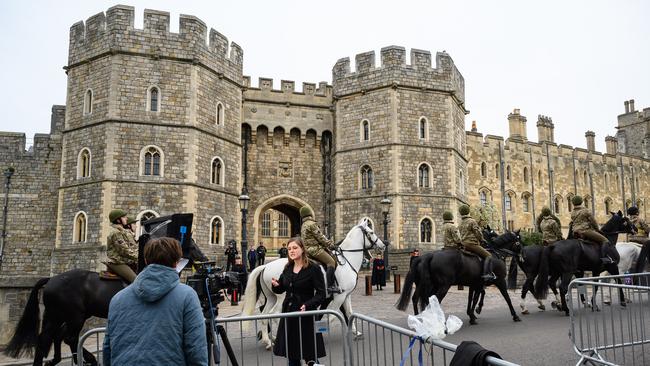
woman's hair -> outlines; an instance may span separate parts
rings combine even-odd
[[[146,245],[144,249],[144,258],[147,265],[152,264],[158,264],[174,268],[182,256],[182,251],[179,243],[176,239],[168,237],[163,237],[150,240]]]
[[[295,237],[293,238],[292,238],[288,241],[287,246],[292,243],[296,243],[303,251],[302,255],[303,267],[303,268],[307,268],[309,266],[309,262],[303,240],[299,237]],[[287,267],[292,267],[294,264],[294,260],[289,257],[288,256],[288,260]]]

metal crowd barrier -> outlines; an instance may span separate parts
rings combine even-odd
[[[97,360],[100,365],[104,364],[102,359],[103,339],[106,329],[105,327],[101,327],[97,328],[91,329],[82,335],[79,339],[77,347],[77,355],[84,355],[83,354],[84,346],[86,344],[86,351],[90,352]],[[91,336],[94,336],[95,342],[94,341],[89,348],[86,342]],[[73,366],[75,365],[72,356],[70,359],[70,364]],[[79,356],[80,361],[82,358]]]
[[[570,283],[567,295],[567,302],[570,312],[570,337],[573,343],[575,352],[581,357],[577,365],[591,364],[596,365],[650,365],[650,273],[641,273],[576,279]],[[625,296],[625,302],[620,301],[620,292]]]
[[[220,335],[218,344],[220,356],[220,365],[287,365],[287,358],[274,355],[272,351],[266,350],[258,340],[257,333],[265,326],[270,328],[269,334],[276,337],[278,320],[307,316],[323,316],[321,320],[313,319],[314,329],[322,334],[326,355],[318,359],[320,365],[366,366],[399,365],[404,357],[404,365],[420,365],[418,357],[422,352],[422,365],[449,365],[458,346],[441,340],[420,340],[413,331],[354,312],[347,326],[341,312],[329,310],[320,310],[302,312],[218,318],[216,323],[223,326],[234,358],[232,363],[226,349],[224,340]],[[96,337],[96,356],[101,363],[101,335],[105,332],[105,328],[97,328],[89,331],[80,338],[78,348],[80,355],[84,344],[92,335]],[[488,364],[494,366],[519,366],[514,363],[492,357],[487,357]],[[289,340],[302,349],[302,340]],[[355,334],[353,324],[361,334]]]
[[[351,317],[348,326],[349,340],[348,344],[350,348],[348,352],[352,358],[352,365],[358,366],[365,365],[379,366],[400,365],[403,360],[405,365],[448,365],[453,357],[457,347],[456,345],[440,340],[429,339],[420,341],[415,332],[395,325],[360,314],[354,313]],[[517,366],[517,364],[489,356],[487,360],[489,365],[498,366]],[[355,340],[352,328],[353,323],[362,335]],[[419,359],[421,353],[421,363]]]

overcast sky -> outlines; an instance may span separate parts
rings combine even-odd
[[[135,26],[141,29],[145,7],[171,12],[171,30],[178,32],[178,14],[193,14],[244,48],[244,74],[251,76],[255,86],[259,76],[274,78],[279,89],[279,79],[294,80],[299,90],[302,82],[331,81],[331,70],[337,59],[354,55],[392,45],[414,48],[448,52],[465,78],[467,110],[466,125],[469,130],[472,120],[477,120],[479,133],[508,136],[507,114],[517,107],[528,119],[528,139],[537,141],[536,122],[538,113],[551,116],[555,124],[556,142],[582,147],[586,146],[584,132],[588,129],[595,131],[597,148],[603,152],[605,135],[614,135],[617,115],[624,112],[623,100],[635,99],[637,110],[650,105],[650,1],[483,1],[279,1],[121,1],[136,7]],[[50,112],[52,104],[66,104],[66,76],[62,68],[67,62],[69,26],[118,3],[113,1],[49,1],[1,0],[0,5],[0,79],[2,83],[0,90],[0,130],[25,132],[30,139],[34,133],[48,133]]]

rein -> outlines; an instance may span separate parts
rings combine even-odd
[[[342,249],[337,247],[345,240],[342,240],[336,244],[337,248],[333,250],[337,257],[337,262],[341,265],[346,263],[350,263],[349,259],[345,256],[344,252],[363,252],[372,249],[376,247],[379,240],[378,235],[374,241],[368,237],[368,232],[361,226],[356,226],[362,231],[364,240],[362,248],[358,249]],[[358,278],[358,271],[351,264],[350,267]],[[366,240],[368,240],[371,244],[370,248],[366,248]],[[338,258],[339,254],[345,261],[339,261]]]

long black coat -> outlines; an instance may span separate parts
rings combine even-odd
[[[293,273],[293,266],[286,266],[278,281],[280,285],[272,288],[274,292],[280,294],[286,292],[286,296],[282,306],[282,313],[299,311],[302,304],[306,305],[306,310],[316,310],[325,299],[325,288],[323,274],[318,266],[312,263],[307,268],[303,268],[297,273]],[[314,316],[295,318],[284,318],[280,320],[275,345],[273,351],[275,355],[282,356],[292,359],[303,359],[309,361],[326,355],[322,335],[314,332]],[[315,357],[314,342],[317,346],[317,357]],[[287,345],[286,338],[290,340]],[[301,353],[301,342],[302,344],[302,356]],[[285,322],[286,324],[286,335],[285,332]]]
[[[372,285],[386,286],[385,264],[383,259],[373,259],[372,278]]]

